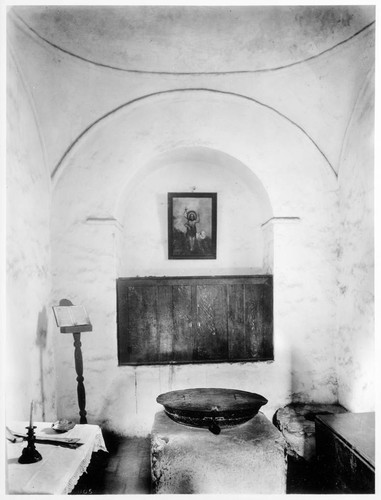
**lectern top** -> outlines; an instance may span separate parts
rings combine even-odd
[[[66,305],[59,306],[54,306],[53,309],[56,321],[58,327],[60,327],[62,333],[73,333],[85,331],[92,331],[92,326],[88,315],[84,306]]]

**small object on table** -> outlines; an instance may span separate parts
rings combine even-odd
[[[35,447],[35,436],[34,429],[37,427],[29,425],[27,428],[27,439],[28,443],[27,447],[22,450],[22,454],[17,461],[22,464],[28,464],[35,463],[43,459],[42,457]]]
[[[75,438],[57,437],[54,435],[46,434],[48,435],[36,435],[34,441],[36,443],[47,444],[59,446],[72,448],[74,449],[82,445],[79,438]],[[20,442],[28,439],[26,434],[20,434],[9,431],[15,439],[8,439],[12,442]]]
[[[63,433],[68,431],[74,427],[75,425],[75,423],[71,421],[69,421],[65,419],[62,419],[58,420],[52,424],[52,429],[57,432],[59,433]]]
[[[14,443],[18,443],[23,441],[23,438],[21,437],[16,436],[6,425],[6,437],[10,442]]]

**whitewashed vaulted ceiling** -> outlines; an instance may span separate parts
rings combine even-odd
[[[302,6],[232,7],[140,6],[136,7],[46,6],[29,8],[17,7],[14,12],[40,37],[57,47],[74,55],[99,64],[124,70],[161,72],[194,73],[252,71],[282,67],[302,61],[329,49],[351,37],[374,21],[374,7],[339,6],[334,8],[318,6]]]
[[[338,173],[343,140],[360,92],[371,76],[374,65],[375,6],[319,6],[217,7],[131,6],[127,7],[69,6],[18,6],[10,9],[8,19],[8,53],[27,92],[34,112],[48,167],[54,177],[67,153],[100,120],[129,103],[156,94],[187,90],[204,89],[227,94],[232,93],[271,108],[304,132],[318,148],[333,171]],[[9,85],[15,84],[12,80],[15,71],[10,71]]]

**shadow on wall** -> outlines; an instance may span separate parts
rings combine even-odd
[[[44,373],[43,358],[43,354],[46,348],[47,342],[47,329],[48,321],[46,307],[44,306],[42,310],[39,312],[38,316],[36,334],[36,344],[39,348],[40,356],[40,372],[41,404],[42,420],[45,421],[45,406],[44,383]]]
[[[321,404],[333,404],[337,403],[337,380],[332,366],[326,367],[323,360],[328,359],[330,346],[327,339],[321,346],[321,353],[295,352],[291,352],[291,401],[294,403],[306,404],[310,403]]]

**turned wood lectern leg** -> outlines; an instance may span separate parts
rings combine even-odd
[[[80,420],[80,424],[87,424],[86,414],[87,414],[85,409],[86,403],[86,397],[84,384],[83,369],[83,363],[81,347],[81,342],[80,338],[82,333],[73,333],[74,343],[74,351],[75,367],[77,375],[77,390]]]

